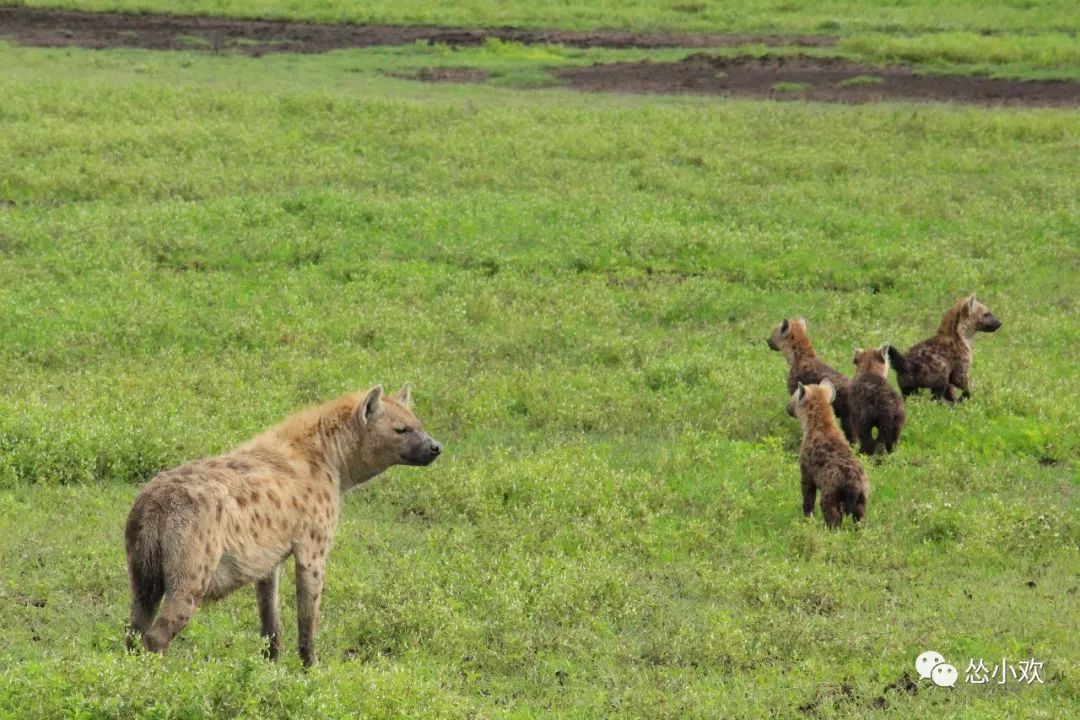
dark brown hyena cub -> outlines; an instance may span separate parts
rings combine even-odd
[[[806,332],[806,320],[802,317],[792,320],[785,319],[773,331],[766,344],[773,350],[782,352],[789,365],[789,372],[787,378],[787,391],[789,395],[794,393],[799,383],[806,385],[819,383],[824,379],[829,379],[836,390],[836,399],[833,405],[833,409],[849,442],[854,442],[855,437],[850,422],[848,410],[848,398],[850,386],[850,380],[838,371],[818,359]],[[792,413],[790,404],[788,411]]]
[[[873,454],[879,442],[884,445],[887,452],[892,452],[899,438],[906,416],[903,398],[888,382],[889,363],[888,358],[888,344],[879,348],[866,350],[856,350],[853,361],[856,370],[849,397],[849,409],[854,430],[859,441],[861,453]],[[872,433],[877,428],[877,439]]]
[[[971,341],[976,332],[993,332],[1000,328],[1001,323],[973,294],[957,302],[943,317],[936,335],[915,345],[903,354],[891,347],[888,353],[902,393],[907,396],[921,388],[929,388],[934,398],[953,402],[957,399],[955,389],[959,388],[964,399],[970,396],[969,376],[972,359]]]
[[[829,528],[839,528],[844,514],[850,514],[855,522],[861,521],[865,515],[868,492],[868,481],[864,469],[837,426],[832,408],[836,390],[828,379],[819,384],[804,385],[799,383],[790,404],[801,424],[803,435],[800,457],[800,464],[804,515],[812,515],[816,494],[821,491],[820,503],[825,522]]]

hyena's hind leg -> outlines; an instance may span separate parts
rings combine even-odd
[[[858,428],[858,435],[860,450],[863,454],[873,455],[877,448],[877,440],[873,435],[874,423],[869,421],[864,421]],[[879,429],[879,436],[881,434]]]
[[[164,654],[172,641],[186,626],[195,612],[202,597],[202,588],[197,588],[189,582],[184,582],[178,587],[170,588],[159,616],[150,629],[144,636],[144,642],[148,650]]]
[[[850,507],[850,513],[853,519],[856,523],[861,522],[865,516],[866,511],[867,499],[865,493],[859,493]]]
[[[144,634],[144,643],[148,650],[164,654],[172,641],[187,625],[210,586],[212,572],[219,564],[222,552],[220,544],[211,539],[206,540],[206,552],[197,556],[189,543],[179,542],[172,553],[166,553],[164,566],[165,570],[165,596],[161,611],[148,633]],[[191,535],[196,538],[200,529],[196,525]]]
[[[164,579],[159,568],[144,568],[141,562],[129,560],[129,572],[131,588],[131,604],[130,625],[125,640],[128,650],[134,650],[139,636],[144,636],[150,628],[164,593]]]
[[[844,509],[844,496],[842,492],[838,490],[832,490],[827,493],[823,493],[821,497],[821,507],[826,525],[831,529],[836,529],[841,526]]]

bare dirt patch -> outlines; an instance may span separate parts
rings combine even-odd
[[[908,68],[893,66],[880,67],[861,65],[843,59],[810,57],[806,55],[722,58],[697,53],[678,62],[631,62],[603,64],[559,70],[556,75],[577,90],[634,93],[691,94],[766,97],[782,100],[810,100],[849,103],[860,103],[887,100],[914,100],[1038,106],[1080,106],[1080,83],[1067,81],[1032,81],[1002,80],[979,76],[924,75]]]
[[[427,26],[337,25],[149,14],[97,13],[12,7],[0,8],[0,37],[22,44],[38,46],[72,46],[98,49],[128,47],[161,50],[230,50],[258,56],[267,53],[317,53],[346,48],[412,44],[418,41],[464,46],[481,44],[490,38],[528,44],[560,44],[573,47],[644,48],[686,47],[691,48],[724,47],[750,45],[822,47],[834,45],[837,39],[826,36],[791,36],[543,30],[512,28],[462,28]]]

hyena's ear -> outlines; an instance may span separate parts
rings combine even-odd
[[[800,316],[795,319],[794,323],[801,326],[804,331],[807,329],[807,321],[804,316]]]
[[[790,328],[789,321],[785,318],[780,325],[780,335],[786,335]]]
[[[405,383],[398,392],[393,395],[393,399],[400,403],[406,407],[411,409],[411,386],[409,383]]]
[[[804,403],[806,394],[805,386],[799,381],[797,389],[795,393],[795,399],[797,404],[801,405]]]
[[[852,359],[853,364],[857,364],[861,353],[861,349],[853,344],[852,348],[853,356],[853,361]]]
[[[975,311],[977,303],[976,295],[977,294],[973,293],[966,298],[966,305],[969,312]]]
[[[830,404],[835,400],[836,396],[836,390],[834,385],[828,378],[824,378],[820,384],[828,390],[829,394],[829,400]]]
[[[886,343],[877,348],[880,355],[882,361],[888,368],[889,364],[889,354],[890,344]]]
[[[364,399],[358,406],[354,413],[357,420],[361,425],[365,425],[371,421],[382,409],[381,398],[382,400],[383,389],[381,385],[375,385],[367,394]]]

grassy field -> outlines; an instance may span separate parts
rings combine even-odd
[[[907,0],[903,2],[881,2],[877,0],[815,0],[811,2],[776,2],[769,0],[738,0],[731,2],[696,0],[623,0],[614,3],[591,0],[547,0],[528,2],[521,0],[467,0],[451,3],[434,3],[421,0],[375,0],[363,3],[335,0],[314,3],[290,0],[14,0],[16,5],[81,9],[221,15],[236,17],[362,23],[383,23],[631,29],[846,34],[857,31],[904,32],[972,31],[978,33],[1066,32],[1073,35],[1080,24],[1080,8],[1069,0]]]
[[[424,66],[439,47],[268,57],[0,48],[0,570],[0,717],[814,717],[1067,718],[1080,701],[1080,508],[1080,425],[1072,405],[1080,271],[1077,112],[886,104],[863,107],[575,94],[564,90],[418,85],[376,71]],[[296,655],[291,576],[283,584],[287,656],[279,666],[262,662],[251,590],[202,610],[164,659],[123,653],[127,600],[121,528],[139,484],[163,468],[231,447],[301,405],[381,381],[391,388],[412,381],[420,415],[448,453],[429,469],[394,469],[348,499],[328,570],[319,668],[303,674]],[[930,334],[947,304],[974,290],[1004,322],[1001,332],[975,340],[974,399],[951,409],[917,397],[897,454],[868,464],[872,492],[866,527],[832,533],[800,516],[797,425],[784,413],[784,361],[763,342],[782,316],[804,314],[823,358],[846,371],[853,345],[910,344]],[[964,674],[968,659],[1044,661],[1043,683],[893,689],[923,650],[937,649]],[[518,72],[505,55],[556,50],[487,47],[462,54],[462,64]]]

